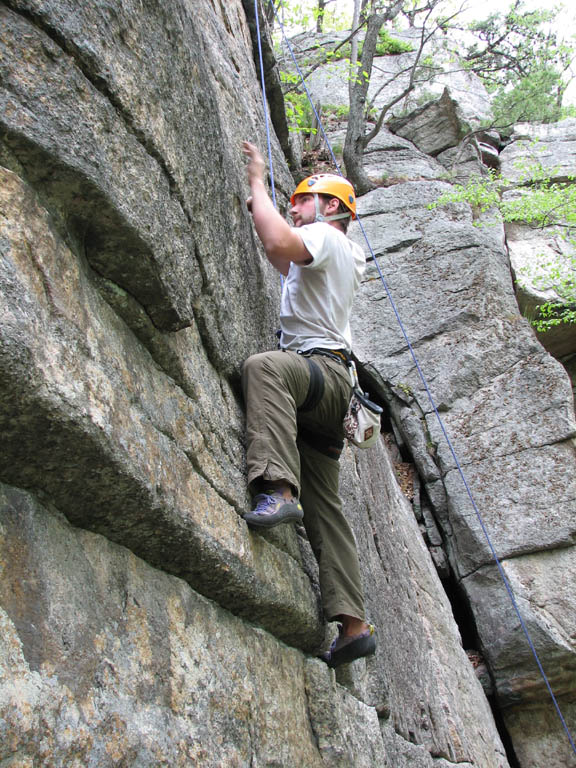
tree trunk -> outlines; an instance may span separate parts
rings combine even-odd
[[[357,196],[363,194],[376,187],[368,177],[363,167],[363,153],[365,146],[363,139],[365,127],[365,117],[364,113],[373,59],[379,30],[383,22],[383,15],[373,14],[368,19],[366,34],[362,51],[360,66],[356,67],[353,60],[351,68],[352,73],[349,88],[350,108],[345,142],[343,152],[343,157],[347,176],[355,188]]]
[[[326,0],[318,0],[318,13],[316,25],[316,33],[322,33],[323,29],[324,16],[324,12],[326,4]]]
[[[395,18],[401,10],[404,0],[398,0],[383,13],[374,12],[375,3],[372,1],[372,11],[367,17],[366,32],[359,67],[355,66],[356,62],[352,60],[349,90],[350,108],[345,142],[343,152],[343,157],[347,176],[355,188],[357,195],[361,195],[375,188],[375,184],[368,177],[363,167],[363,153],[367,143],[365,139],[365,109],[368,90],[374,57],[378,40],[378,34],[384,22]],[[356,1],[355,6],[355,17],[360,5]]]

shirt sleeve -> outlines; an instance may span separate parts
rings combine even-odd
[[[325,267],[330,258],[331,252],[330,246],[331,228],[328,224],[319,222],[304,225],[296,230],[301,237],[304,244],[309,253],[312,258],[312,263],[305,265],[300,265],[306,269],[321,269]]]

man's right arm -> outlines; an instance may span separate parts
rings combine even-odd
[[[299,235],[289,225],[275,208],[268,194],[264,181],[264,162],[260,153],[255,146],[245,141],[242,148],[248,159],[247,170],[251,193],[248,203],[251,211],[256,230],[265,250],[267,257],[271,264],[283,274],[287,276],[291,262],[298,264],[306,264],[311,262],[312,258]]]

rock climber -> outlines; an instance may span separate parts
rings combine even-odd
[[[247,411],[247,458],[249,487],[253,494],[252,510],[242,515],[250,527],[270,528],[279,524],[302,521],[319,565],[320,587],[326,620],[339,622],[339,635],[323,658],[332,668],[375,652],[374,627],[366,622],[363,592],[355,539],[342,510],[339,494],[339,459],[343,446],[343,419],[353,392],[347,363],[351,349],[350,316],[353,298],[366,265],[362,249],[346,237],[348,222],[356,216],[356,200],[353,185],[338,175],[316,174],[299,183],[291,199],[292,227],[275,208],[264,184],[265,164],[259,149],[247,141],[243,143],[251,195],[246,201],[269,262],[286,277],[281,300],[279,350],[253,355],[244,362],[242,378]]]

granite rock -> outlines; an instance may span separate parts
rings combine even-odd
[[[0,763],[45,766],[171,765],[440,766],[455,764],[505,768],[508,763],[490,711],[414,513],[418,504],[427,539],[446,543],[451,568],[487,628],[481,630],[495,683],[508,706],[517,740],[535,683],[522,655],[513,667],[503,637],[510,624],[501,596],[494,598],[485,550],[467,552],[478,532],[467,522],[465,500],[451,485],[454,467],[433,431],[431,414],[371,263],[357,308],[357,348],[375,395],[389,405],[393,438],[368,455],[346,448],[341,491],[361,552],[368,607],[379,638],[378,655],[333,672],[315,658],[325,633],[313,556],[301,529],[251,533],[240,516],[247,504],[239,370],[246,355],[273,346],[280,284],[258,244],[243,200],[248,192],[240,146],[245,137],[265,148],[264,115],[246,21],[240,0],[225,3],[98,2],[80,5],[69,0],[10,0],[1,7],[0,218],[0,426],[3,447],[0,463]],[[449,186],[435,175],[442,167],[403,138],[382,134],[373,166],[400,151],[386,173],[414,180],[376,191],[361,202],[378,261],[409,314],[409,329],[432,372],[446,414],[461,428],[471,469],[482,466],[486,445],[465,441],[468,427],[482,433],[466,406],[524,420],[522,408],[496,402],[504,374],[517,365],[506,399],[522,388],[522,370],[544,395],[546,377],[556,370],[516,311],[501,224],[479,231],[463,204],[434,212],[426,206]],[[515,585],[531,608],[539,639],[560,666],[554,683],[569,691],[571,614],[547,624],[549,578],[572,561],[568,506],[559,509],[557,537],[546,528],[555,558],[546,577],[524,530],[520,551],[508,534],[501,544]],[[543,463],[548,505],[570,496],[552,483],[554,466],[570,467],[571,423],[561,378],[545,392],[553,398],[540,424],[533,409],[525,408],[535,439],[522,432],[524,458]],[[285,211],[292,182],[275,136],[271,140],[279,207]],[[397,451],[411,453],[422,483],[410,493]],[[554,726],[525,745],[529,752],[545,737],[559,750]],[[494,489],[502,506],[506,478],[494,471]],[[502,429],[502,466],[513,438]]]
[[[410,449],[446,546],[452,571],[468,598],[487,661],[504,705],[509,699],[503,693],[513,686],[517,717],[524,706],[530,709],[531,691],[541,689],[542,681],[517,629],[517,619],[493,559],[493,553],[513,564],[525,613],[536,612],[551,579],[571,579],[570,554],[574,549],[575,445],[576,427],[570,383],[561,365],[545,352],[517,308],[501,225],[494,219],[491,227],[477,227],[468,207],[458,203],[431,209],[428,205],[441,194],[446,184],[424,181],[374,191],[361,199],[360,214],[385,283],[370,263],[355,310],[356,353],[363,362],[373,388],[388,404],[403,443]],[[568,632],[563,638],[546,622],[529,622],[539,627],[535,637],[536,650],[560,670],[554,682],[563,702],[569,706],[575,648]],[[551,621],[570,623],[573,608],[559,605],[550,608]],[[509,654],[517,659],[513,668],[501,663],[499,647],[510,638]],[[395,229],[415,234],[413,241],[397,248]],[[562,754],[564,735],[557,721],[553,741]],[[548,562],[553,570],[527,565]],[[548,699],[541,707],[547,711],[552,704]],[[355,230],[351,236],[361,241],[361,233]],[[553,554],[564,553],[562,561]]]
[[[501,168],[504,177],[515,182],[521,182],[525,179],[526,169],[535,166],[541,166],[551,174],[551,178],[557,181],[573,180],[576,174],[576,118],[571,117],[552,124],[519,124],[515,126],[509,144],[500,152]]]

